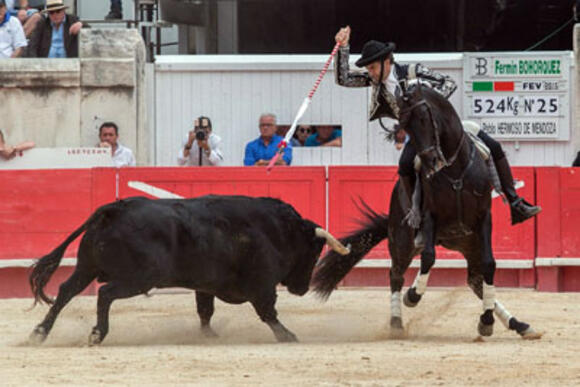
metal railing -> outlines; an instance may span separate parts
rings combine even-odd
[[[161,29],[172,27],[172,24],[161,20],[160,15],[159,0],[134,0],[134,13],[132,19],[112,19],[108,20],[102,19],[83,19],[82,21],[90,25],[94,24],[123,25],[127,28],[135,28],[140,29],[147,51],[147,62],[153,62],[155,55],[160,55],[162,46],[175,45],[178,43],[161,43]],[[78,17],[78,5],[81,0],[74,0],[74,9]],[[153,31],[155,34],[155,41],[152,40]]]

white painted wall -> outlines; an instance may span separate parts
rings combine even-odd
[[[176,165],[176,158],[193,118],[203,114],[211,117],[215,132],[224,139],[225,165],[242,165],[245,144],[258,136],[258,119],[261,112],[277,113],[279,124],[290,124],[298,108],[311,88],[327,58],[327,55],[270,55],[242,56],[217,55],[199,56],[158,56],[155,64],[154,99],[150,104],[155,110],[155,165]],[[295,148],[293,165],[396,165],[400,154],[391,143],[385,141],[378,122],[368,123],[367,118],[370,89],[350,89],[337,86],[334,82],[334,73],[331,67],[322,82],[301,122],[315,124],[340,124],[343,128],[343,148]],[[570,141],[564,142],[501,142],[513,165],[570,165],[576,153],[573,143],[578,135],[573,121]],[[450,100],[461,117],[463,108],[461,100],[463,93],[463,57],[461,53],[439,54],[396,54],[396,60],[401,63],[420,62],[455,79],[459,87]],[[575,91],[574,74],[570,80],[570,89]],[[353,62],[360,55],[352,54]],[[570,105],[574,106],[574,94]]]

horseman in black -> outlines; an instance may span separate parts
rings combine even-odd
[[[350,71],[349,64],[349,48],[350,27],[346,27],[339,30],[335,37],[336,42],[341,44],[335,62],[336,84],[347,87],[372,87],[372,97],[369,117],[370,121],[384,117],[399,120],[399,108],[397,104],[397,99],[402,93],[407,82],[416,79],[422,83],[428,85],[448,99],[457,87],[455,83],[450,77],[437,73],[418,63],[411,65],[400,65],[394,61],[393,54],[395,43],[383,43],[372,40],[366,43],[363,47],[361,58],[354,63],[359,67],[365,67],[367,72]],[[503,191],[510,204],[512,224],[522,222],[540,212],[542,208],[530,204],[518,196],[514,186],[514,182],[509,164],[500,144],[485,133],[480,130],[477,136],[485,143],[490,150],[498,173]],[[399,163],[399,173],[402,184],[407,194],[407,203],[404,207],[411,209],[410,202],[414,186],[415,174],[413,163],[416,153],[414,147],[408,142],[403,150]],[[381,123],[384,129],[388,131]]]

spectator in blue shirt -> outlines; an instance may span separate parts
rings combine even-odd
[[[260,137],[255,140],[250,142],[246,145],[244,161],[244,166],[267,166],[270,161],[277,151],[279,144],[284,138],[276,134],[276,115],[269,113],[265,113],[260,116],[259,123]],[[292,149],[289,143],[282,156],[276,161],[276,165],[290,165],[292,160]]]
[[[309,147],[318,146],[327,146],[340,147],[342,144],[342,132],[340,129],[336,129],[332,126],[328,125],[321,125],[317,127],[317,132],[309,136],[306,140],[305,146]]]

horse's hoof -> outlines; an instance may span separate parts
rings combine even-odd
[[[99,330],[95,328],[91,333],[89,336],[89,346],[93,346],[98,345],[102,342],[102,339],[101,334]]]
[[[533,328],[530,327],[523,332],[519,333],[523,340],[536,340],[541,339],[541,338],[543,335],[543,333],[536,332]]]
[[[478,325],[478,332],[481,336],[486,337],[488,337],[492,335],[493,333],[493,324],[486,325],[481,322],[479,322]]]
[[[415,307],[421,299],[422,296],[416,293],[416,289],[414,288],[409,288],[405,293],[403,298],[403,302],[405,306],[410,307]]]
[[[392,327],[389,333],[389,338],[392,339],[398,340],[401,339],[405,339],[407,336],[405,330],[402,328],[394,328]]]
[[[392,318],[391,316],[390,325],[391,329],[398,329],[402,330],[403,329],[402,318],[397,316],[393,316]]]
[[[29,342],[34,345],[38,345],[42,344],[45,340],[47,336],[47,333],[44,327],[40,326],[37,326],[30,335],[29,338]]]

